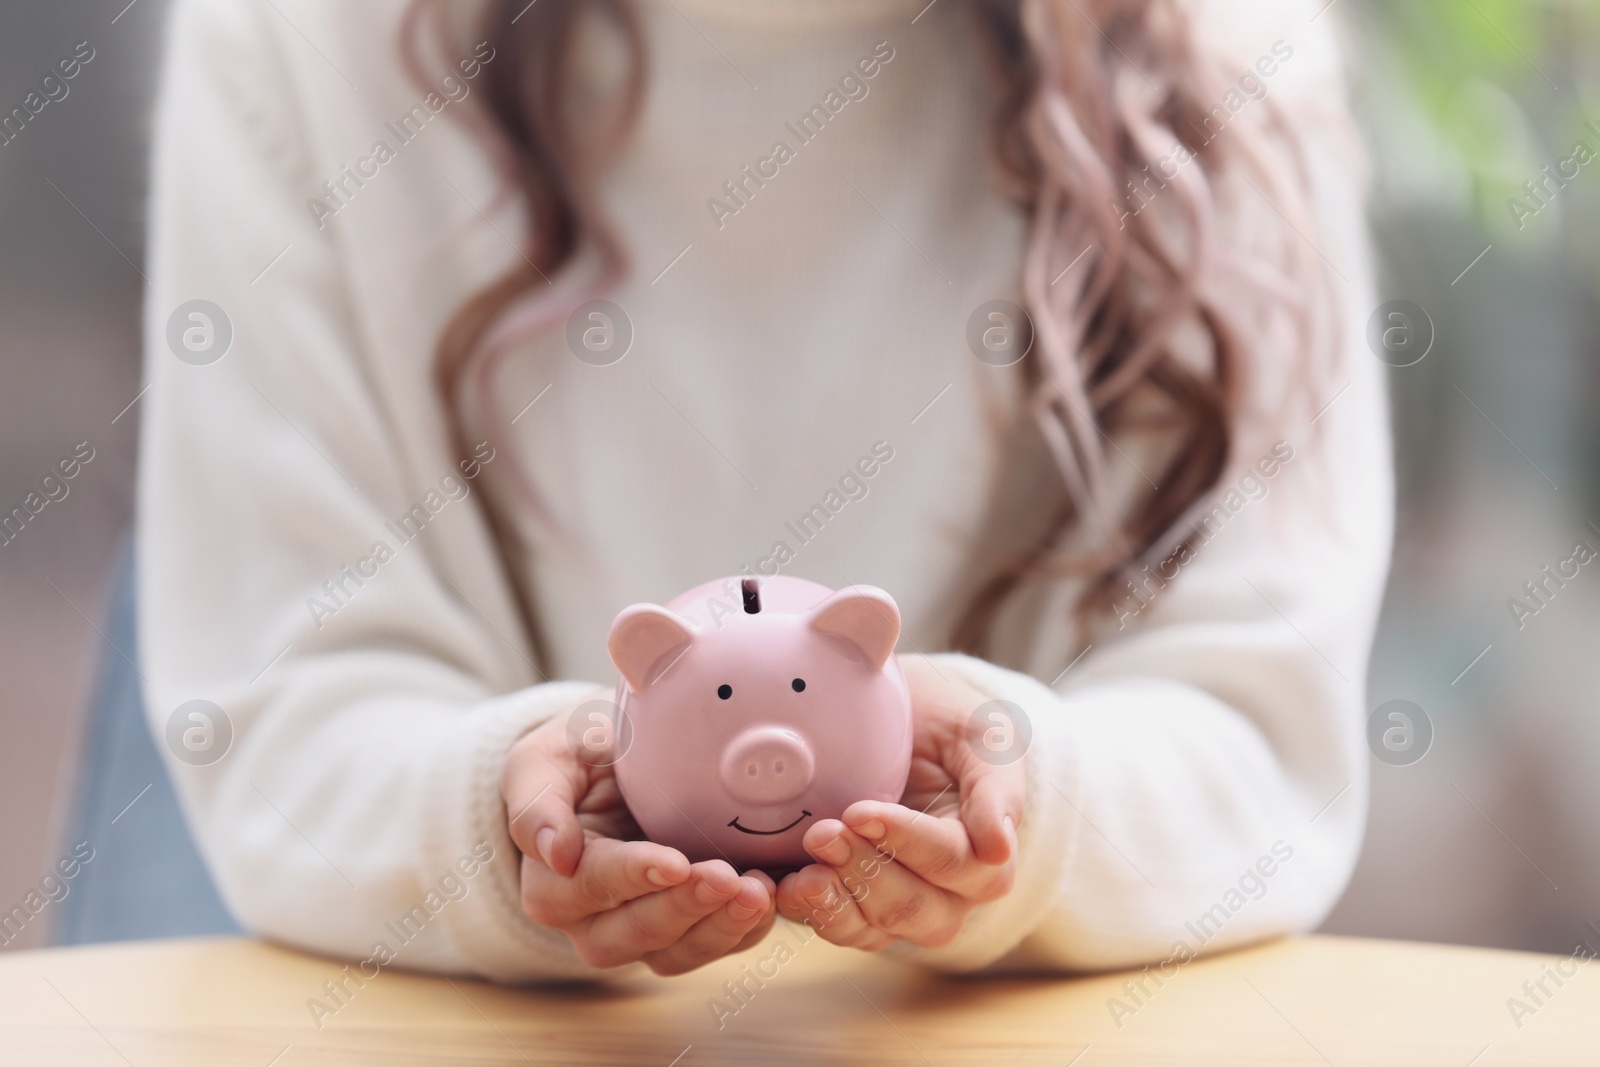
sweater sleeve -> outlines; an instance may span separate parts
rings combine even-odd
[[[898,953],[945,970],[1086,970],[1185,962],[1192,956],[1316,926],[1337,901],[1355,864],[1367,815],[1366,667],[1387,571],[1393,521],[1392,475],[1383,368],[1364,345],[1365,318],[1373,305],[1365,222],[1330,40],[1294,37],[1299,82],[1289,80],[1289,64],[1273,88],[1305,137],[1315,228],[1290,237],[1315,243],[1339,290],[1339,345],[1322,413],[1299,416],[1261,456],[1250,455],[1219,485],[1188,562],[1138,580],[1085,647],[1055,649],[1044,680],[971,657],[940,656],[940,666],[1019,710],[1033,732],[1025,755],[1028,781],[1017,888],[1006,899],[979,907],[955,943],[933,951],[896,946]]]
[[[498,782],[506,750],[518,736],[587,693],[585,683],[544,683],[526,648],[474,496],[492,450],[465,457],[418,452],[416,441],[445,435],[397,416],[373,380],[334,234],[306,205],[314,191],[304,121],[322,95],[356,91],[266,3],[180,0],[171,16],[155,143],[145,347],[147,372],[138,514],[141,636],[149,720],[174,776],[190,824],[227,905],[249,929],[309,949],[381,965],[470,972],[504,980],[590,975],[561,934],[530,923],[519,910],[518,853],[508,838]]]
[[[1174,960],[1316,926],[1336,902],[1357,859],[1366,815],[1365,672],[1385,574],[1392,519],[1384,411],[1376,368],[1363,368],[1318,426],[1326,432],[1299,442],[1259,499],[1247,498],[1167,585],[1149,582],[1123,606],[1126,629],[1099,636],[1053,687],[1029,675],[959,654],[935,658],[990,698],[1011,703],[1031,730],[1018,883],[1010,897],[978,908],[956,943],[937,950],[898,948],[903,954],[940,969],[1105,969]]]

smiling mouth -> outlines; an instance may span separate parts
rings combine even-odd
[[[745,827],[740,825],[738,817],[734,818],[728,825],[740,832],[753,835],[770,836],[783,833],[793,828],[805,819],[811,817],[812,813],[806,810],[802,810],[801,814],[791,823],[781,828],[773,830],[758,830]]]

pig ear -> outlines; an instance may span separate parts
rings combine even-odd
[[[653,604],[637,604],[624,609],[614,620],[608,636],[608,650],[613,661],[634,692],[640,692],[678,655],[689,645],[698,629],[693,623],[666,609]]]
[[[868,586],[857,586],[834,593],[809,613],[808,620],[811,627],[819,632],[843,639],[856,648],[874,668],[882,668],[892,654],[900,633],[901,618],[895,601],[882,590]]]

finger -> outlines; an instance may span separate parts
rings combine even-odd
[[[959,818],[929,816],[897,804],[865,801],[847,807],[843,820],[853,833],[929,884],[973,900],[992,900],[1009,890],[1014,874],[1014,864],[986,865],[976,855],[967,829]]]
[[[996,765],[979,758],[970,744],[962,743],[950,760],[958,779],[961,798],[960,813],[976,855],[981,862],[994,866],[1006,863],[1015,855],[1017,847],[1016,829],[1021,824],[1026,794],[1026,764],[1021,758],[1009,764]]]
[[[771,932],[778,917],[775,904],[775,889],[774,896],[769,899],[769,905],[757,922],[743,938],[723,955],[728,955],[740,953],[761,943]]]
[[[796,922],[806,922],[826,940],[837,945],[875,951],[887,946],[893,940],[889,935],[868,923],[856,903],[835,876],[832,868],[825,865],[810,865],[785,877],[778,887],[778,907],[780,914]]]
[[[567,931],[581,958],[595,966],[610,967],[634,960],[675,943],[704,918],[722,909],[740,890],[741,880],[728,863],[719,860],[693,865],[689,879],[681,885],[646,894],[591,915]]]
[[[954,894],[929,882],[874,848],[873,844],[836,820],[822,820],[809,829],[802,842],[809,853],[835,869],[835,875],[869,924],[889,935],[927,948],[949,944],[960,931],[970,905]]]
[[[996,763],[979,756],[980,751],[990,752],[986,737],[969,715],[988,700],[985,694],[964,681],[947,679],[928,659],[901,659],[914,696],[912,704],[931,732],[925,739],[932,749],[921,754],[936,757],[957,785],[961,814],[976,854],[983,863],[997,866],[1008,862],[1015,852],[1017,827],[1021,825],[1025,800],[1026,764],[1020,757],[1008,763]]]
[[[686,882],[691,874],[689,861],[676,850],[649,841],[623,841],[596,836],[588,842],[573,877],[562,877],[534,857],[527,857],[522,868],[523,908],[536,923],[565,929],[594,914],[607,911],[635,898]]]
[[[646,954],[642,958],[657,974],[672,975],[686,973],[760,939],[771,927],[776,917],[768,885],[753,877],[739,878],[736,894],[723,905],[698,922],[673,943],[657,951]]]
[[[505,801],[510,837],[523,855],[536,857],[558,874],[569,877],[575,872],[585,845],[585,836],[576,814],[577,799],[586,792],[586,772],[565,746],[551,747],[546,736],[535,731],[518,742],[507,757],[501,790]]]
[[[764,871],[755,869],[745,873],[745,877],[757,879],[766,889],[768,901],[766,914],[730,952],[736,953],[753,946],[763,940],[774,924],[777,917],[776,907],[777,887],[772,878]]]

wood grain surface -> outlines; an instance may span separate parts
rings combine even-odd
[[[1492,1067],[1600,1063],[1600,968],[1559,957],[1433,945],[1319,937],[1292,939],[1188,964],[1162,980],[1125,974],[1066,979],[968,979],[940,977],[895,962],[800,939],[782,924],[766,944],[676,980],[637,974],[601,987],[515,988],[387,970],[333,1000],[324,984],[344,978],[341,963],[242,938],[149,942],[19,953],[0,956],[0,1064],[305,1067],[313,1065],[536,1064],[702,1067],[709,1065],[961,1065],[1010,1067],[1133,1065],[1374,1064]],[[1512,1013],[1511,997],[1532,1010]],[[732,997],[727,982],[749,991]]]

